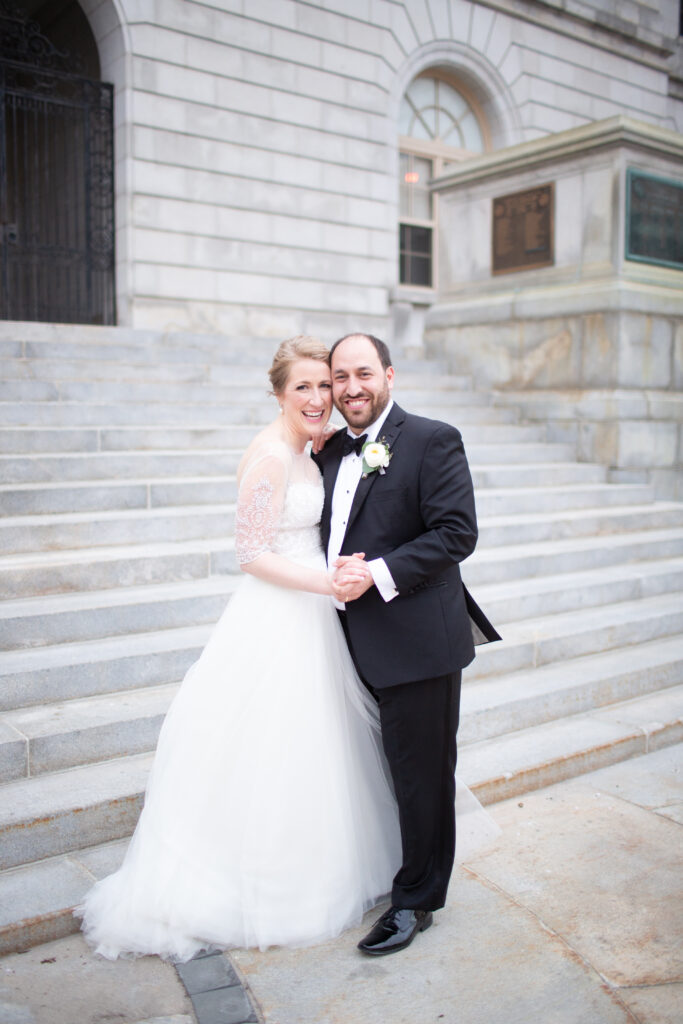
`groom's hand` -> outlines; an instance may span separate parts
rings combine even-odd
[[[356,553],[351,556],[340,556],[335,562],[335,574],[333,580],[334,595],[340,602],[347,603],[360,597],[373,585],[373,578],[364,560],[364,553]]]

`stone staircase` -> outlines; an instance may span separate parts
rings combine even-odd
[[[179,680],[197,655],[238,581],[233,551],[235,469],[241,452],[255,430],[274,415],[264,376],[276,342],[57,325],[0,323],[0,677],[0,953],[18,949],[71,932],[75,925],[70,910],[93,881],[117,866],[138,815],[156,736]],[[476,487],[480,530],[479,548],[463,567],[466,581],[505,639],[483,649],[467,672],[463,693],[459,772],[484,802],[492,802],[683,739],[683,504],[655,501],[648,485],[609,484],[604,467],[577,463],[571,446],[546,443],[543,425],[521,423],[515,409],[498,407],[442,365],[398,361],[396,397],[408,409],[456,423],[463,432]]]

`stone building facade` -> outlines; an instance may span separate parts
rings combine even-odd
[[[134,327],[280,337],[303,331],[330,338],[358,326],[387,337],[406,352],[428,346],[475,370],[483,384],[514,390],[649,387],[669,392],[681,388],[681,268],[626,264],[621,256],[628,146],[637,150],[637,166],[682,181],[683,51],[679,0],[152,0],[1,0],[1,11],[20,10],[37,20],[44,35],[81,58],[81,67],[113,85],[114,254],[115,323]],[[490,273],[491,209],[496,196],[555,178],[554,236],[559,248],[554,267],[499,276]],[[525,343],[488,346],[493,320],[481,314],[499,295],[498,311],[521,289],[527,297]],[[622,355],[622,370],[614,370],[614,353],[623,345],[647,350],[645,376],[630,356]],[[605,451],[607,435],[596,428],[582,434],[588,458]],[[572,286],[574,322],[552,314],[550,284],[560,288],[558,309],[565,309]],[[607,308],[626,278],[632,302]],[[669,428],[666,443],[680,453],[680,428]],[[591,329],[602,334],[589,355]],[[599,324],[584,317],[610,312]],[[519,301],[513,323],[520,329]]]
[[[480,125],[486,153],[621,114],[676,132],[683,131],[683,76],[677,0],[296,0],[80,0],[99,55],[101,79],[114,84],[114,121],[117,320],[123,325],[279,335],[301,330],[331,334],[360,323],[385,334],[409,317],[415,295],[399,282],[399,141],[402,98],[415,77],[436,72],[465,97]],[[18,4],[32,14],[79,5],[32,1]],[[418,306],[436,298],[436,287],[417,293]]]

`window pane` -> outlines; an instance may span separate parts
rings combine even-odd
[[[416,226],[409,226],[409,243],[408,248],[412,253],[423,254],[431,254],[431,238],[432,230],[428,228]]]
[[[464,148],[472,152],[481,153],[484,149],[480,126],[474,114],[470,111],[460,122],[460,127],[464,142]]]
[[[436,84],[435,79],[428,77],[420,77],[412,82],[407,91],[407,95],[409,95],[416,108],[420,109],[425,106],[431,106],[435,104],[436,96]]]
[[[400,258],[399,262],[400,282],[404,284],[409,284],[427,287],[431,287],[432,267],[432,229],[402,224],[400,228]]]
[[[448,83],[441,81],[438,83],[439,89],[439,105],[452,116],[454,120],[459,120],[469,111],[469,106],[462,95]]]
[[[428,183],[432,175],[432,161],[425,158],[416,157],[410,154],[401,153],[399,165],[400,173],[400,194],[399,199],[401,216],[429,220],[432,215],[432,201]]]
[[[431,259],[412,255],[410,258],[410,283],[414,285],[426,287],[431,287]]]

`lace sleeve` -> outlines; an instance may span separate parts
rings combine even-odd
[[[282,459],[274,455],[265,455],[252,462],[243,473],[239,489],[235,523],[235,547],[238,564],[243,565],[250,562],[271,548],[272,541],[277,531],[284,502],[287,478],[287,467]]]

